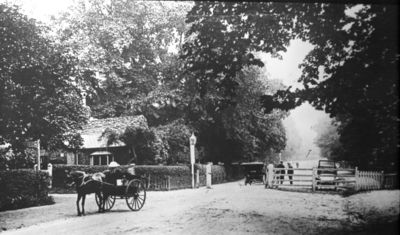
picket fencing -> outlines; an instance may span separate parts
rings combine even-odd
[[[384,172],[372,171],[360,171],[356,168],[355,176],[356,180],[356,191],[367,190],[374,190],[381,189],[383,188],[384,178]]]

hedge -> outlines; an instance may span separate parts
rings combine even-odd
[[[16,170],[0,171],[0,211],[6,210],[23,208],[28,207],[54,203],[53,199],[48,196],[48,190],[49,178],[47,172],[38,172],[33,170],[27,169],[22,170]]]
[[[191,186],[190,167],[186,165],[178,166],[170,166],[148,165],[142,165],[138,166],[134,166],[135,174],[143,176],[150,180],[150,182],[153,182],[162,180],[166,180],[167,176],[171,177],[170,178],[170,189],[174,189],[187,188]],[[109,168],[105,166],[77,165],[71,165],[57,164],[53,166],[53,187],[52,192],[59,193],[71,193],[75,192],[75,187],[69,187],[65,184],[66,176],[66,171],[80,170],[89,173],[101,172]],[[132,166],[128,165],[118,167],[120,170],[125,171]]]
[[[191,170],[190,165],[171,166],[155,165],[136,165],[134,167],[136,175],[140,175],[146,177],[149,181],[150,186],[149,190],[166,190],[168,187],[158,187],[158,185],[166,184],[169,180],[169,189],[174,189],[191,188]],[[88,173],[101,172],[109,168],[105,166],[75,165],[57,164],[53,166],[53,187],[52,192],[63,193],[74,193],[74,187],[70,188],[65,184],[66,176],[66,171],[79,170]],[[240,176],[240,170],[233,166],[228,166],[212,165],[212,183],[216,184],[243,178],[243,174]],[[195,164],[195,170],[200,170],[200,186],[206,186],[206,165],[199,164]],[[123,172],[132,166],[127,165],[119,167]]]

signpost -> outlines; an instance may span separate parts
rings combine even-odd
[[[192,134],[189,140],[190,140],[190,156],[191,168],[192,184],[192,188],[194,188],[194,171],[195,155],[195,146],[197,139],[194,134],[193,132]]]

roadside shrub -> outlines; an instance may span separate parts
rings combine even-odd
[[[48,188],[49,178],[46,172],[37,172],[33,170],[24,169],[26,170],[18,170],[0,171],[0,211],[6,210],[23,208],[28,207],[41,205],[50,204],[54,203],[52,198],[48,196]]]
[[[109,168],[106,166],[100,166],[80,165],[70,165],[60,164],[56,164],[54,165],[53,166],[53,187],[68,187],[65,185],[66,177],[66,171],[70,172],[71,171],[83,171],[87,173],[90,173],[101,172]]]
[[[190,165],[169,166],[159,165],[134,165],[135,175],[140,175],[146,178],[150,184],[157,184],[168,179],[170,184],[170,189],[191,188],[191,172]],[[109,168],[105,166],[75,165],[66,165],[60,164],[58,165],[53,165],[53,187],[52,192],[63,193],[71,193],[75,192],[75,187],[69,187],[65,184],[66,176],[66,171],[79,170],[89,173],[101,172]],[[234,166],[230,166],[212,165],[212,183],[217,184],[229,181],[237,180],[243,178],[243,174],[240,175],[240,165]],[[200,164],[195,164],[195,171],[199,170],[200,181],[199,179],[200,186],[206,185],[206,165]],[[124,171],[133,166],[127,165],[118,167],[123,171]],[[150,190],[159,190],[155,187],[150,187]],[[236,176],[233,174],[239,174]]]
[[[135,173],[138,175],[149,175],[170,176],[181,176],[179,177],[191,176],[190,166],[186,165],[178,166],[167,166],[145,165],[141,165],[139,166],[135,166]]]
[[[186,165],[178,166],[145,165],[141,165],[139,166],[134,166],[135,172],[136,175],[140,175],[152,181],[152,179],[164,179],[168,176],[170,176],[171,189],[186,188],[191,186],[191,176],[190,167]],[[76,170],[83,171],[87,173],[92,173],[106,171],[109,167],[105,166],[76,165],[66,165],[61,164],[53,166],[53,187],[52,192],[63,193],[71,193],[75,192],[75,187],[69,187],[65,184],[66,178],[66,171],[71,171]],[[133,167],[130,165],[126,165],[118,167],[123,171],[127,170],[128,168]]]

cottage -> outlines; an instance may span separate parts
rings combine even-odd
[[[138,116],[131,116],[111,118],[101,119],[92,119],[85,125],[80,133],[83,139],[83,146],[75,153],[71,152],[65,153],[66,163],[71,165],[75,164],[92,165],[108,165],[111,161],[115,161],[121,164],[128,164],[134,161],[133,155],[128,147],[123,142],[119,141],[108,146],[106,137],[102,137],[102,133],[108,128],[120,133],[122,133],[129,126],[136,126],[147,127],[147,119],[142,115]]]

